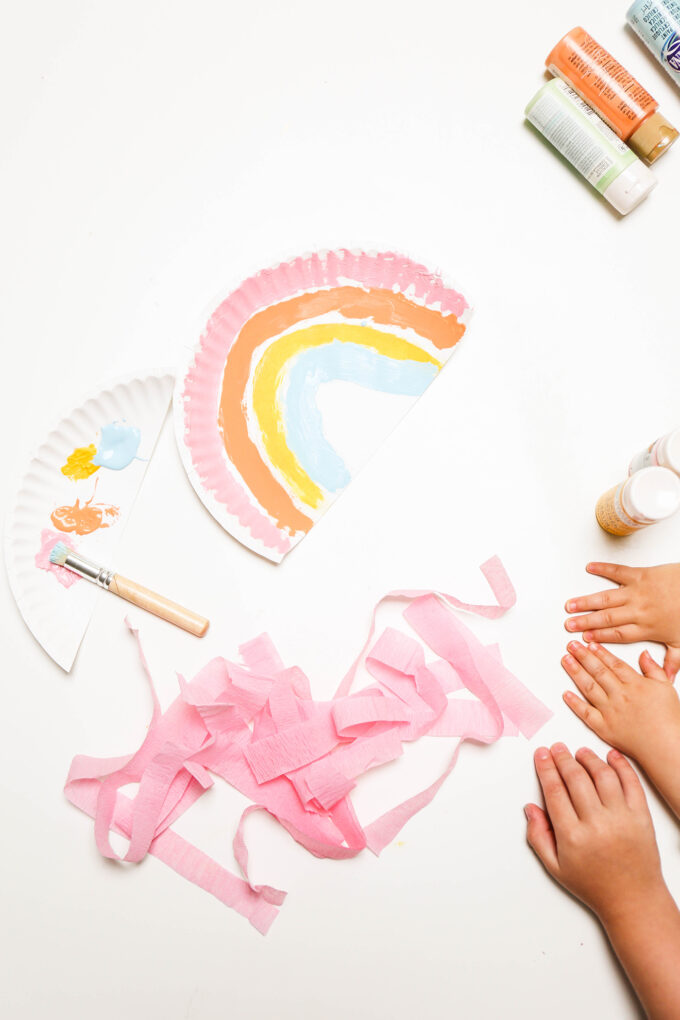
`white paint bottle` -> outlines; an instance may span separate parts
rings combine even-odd
[[[644,468],[652,466],[661,466],[667,468],[680,475],[680,428],[658,439],[647,448],[634,456],[629,467],[629,475]]]
[[[640,469],[602,495],[596,504],[596,518],[601,527],[610,534],[623,536],[669,517],[680,508],[680,477],[666,467],[651,466]]]
[[[526,107],[525,117],[622,216],[628,214],[647,196],[657,183],[653,174],[572,88],[560,78],[553,78],[540,89]]]

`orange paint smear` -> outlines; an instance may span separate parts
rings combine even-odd
[[[61,468],[61,472],[68,477],[74,480],[83,480],[89,477],[100,468],[98,465],[93,464],[93,458],[97,452],[97,448],[93,443],[85,447],[76,448],[67,458],[66,464]]]
[[[262,343],[303,320],[337,311],[348,319],[372,319],[374,323],[413,329],[439,349],[453,348],[466,330],[453,313],[445,314],[416,304],[398,293],[378,289],[366,291],[359,287],[346,286],[306,294],[278,303],[255,314],[245,323],[229,352],[225,367],[218,420],[227,454],[253,495],[279,526],[292,533],[309,531],[314,522],[299,510],[283,486],[274,478],[249,435],[243,408],[253,351]]]
[[[66,533],[74,533],[78,535],[87,535],[99,529],[107,528],[115,524],[119,516],[120,511],[118,507],[106,504],[92,504],[91,499],[81,507],[78,498],[73,506],[62,506],[55,509],[51,515],[51,520],[55,528]]]

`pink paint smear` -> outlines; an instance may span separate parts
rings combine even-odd
[[[265,546],[285,555],[292,545],[289,538],[259,506],[230,469],[217,423],[223,375],[228,352],[246,321],[257,311],[307,291],[353,283],[364,287],[399,291],[428,306],[460,316],[468,306],[463,296],[424,266],[396,253],[369,254],[341,249],[298,258],[269,270],[263,270],[245,281],[217,307],[205,328],[192,366],[186,377],[182,395],[185,426],[184,440],[200,482],[251,535]]]
[[[351,859],[366,848],[378,856],[412,816],[430,803],[452,770],[465,739],[491,744],[503,736],[532,736],[553,714],[503,665],[497,646],[485,647],[451,610],[457,608],[493,619],[515,603],[515,592],[499,560],[495,557],[482,566],[498,604],[478,607],[436,592],[396,591],[384,597],[407,600],[404,618],[421,642],[399,629],[387,628],[373,644],[372,634],[331,702],[314,701],[308,679],[298,667],[285,667],[267,634],[240,647],[240,665],[218,657],[207,664],[190,683],[180,678],[180,696],[162,713],[141,648],[142,662],[151,687],[153,711],[148,733],[137,751],[119,758],[74,757],[65,787],[67,799],[94,818],[95,842],[104,857],[138,863],[149,853],[247,918],[260,933],[267,933],[287,894],[270,886],[254,884],[249,877],[244,825],[252,811],[266,811],[300,844],[318,858]],[[358,779],[369,770],[399,758],[406,744],[426,736],[457,738],[448,766],[434,783],[365,826],[359,822],[350,797]],[[242,878],[230,872],[173,831],[172,824],[213,784],[213,776],[221,777],[254,802],[242,814],[232,845]],[[362,659],[373,682],[352,694],[354,676]],[[128,839],[128,851],[120,858],[110,845],[110,830]],[[118,790],[131,782],[140,784],[133,801]],[[466,689],[475,699],[456,699],[455,692]],[[435,656],[426,661],[423,642]]]
[[[62,566],[50,562],[50,555],[57,542],[63,542],[64,534],[44,528],[41,533],[41,547],[35,557],[35,566],[54,575],[59,583],[66,588],[70,588],[75,583],[81,580],[78,574]],[[70,548],[75,548],[71,543]]]

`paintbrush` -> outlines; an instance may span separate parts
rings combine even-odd
[[[114,593],[129,602],[199,637],[204,636],[209,626],[209,620],[134,582],[118,574],[99,566],[68,547],[64,542],[58,541],[50,553],[50,563],[64,567]]]

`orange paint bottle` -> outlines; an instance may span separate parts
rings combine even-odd
[[[648,163],[652,163],[663,154],[678,136],[678,132],[658,110],[658,103],[620,64],[580,26],[565,35],[546,58],[546,65],[551,73],[565,80],[599,115],[623,141],[627,143],[637,155]]]

